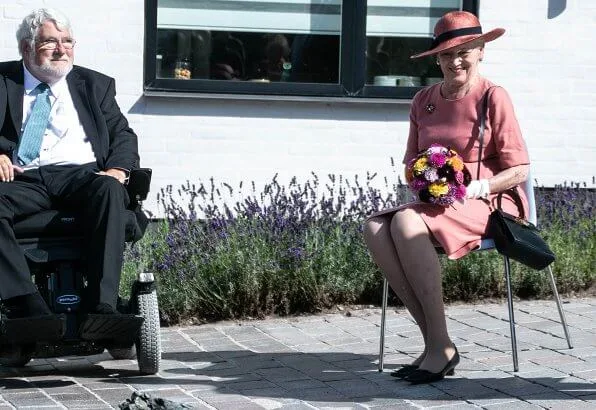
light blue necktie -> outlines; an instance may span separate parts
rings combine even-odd
[[[26,165],[38,157],[40,150],[43,137],[48,124],[51,107],[49,96],[49,86],[45,83],[41,83],[34,89],[33,93],[37,93],[33,106],[21,138],[18,150],[18,160],[20,165]]]

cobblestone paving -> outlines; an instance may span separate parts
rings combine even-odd
[[[388,310],[385,365],[385,373],[377,372],[380,309],[374,308],[310,316],[239,322],[221,322],[200,326],[163,328],[163,369],[156,376],[138,376],[135,360],[114,361],[107,353],[94,356],[34,360],[22,369],[0,368],[0,409],[107,409],[116,407],[136,390],[202,409],[408,409],[434,408],[447,409],[596,409],[596,298],[566,299],[564,306],[574,344],[574,349],[568,349],[553,301],[520,301],[515,304],[518,327],[519,372],[513,373],[506,304],[451,305],[447,309],[449,329],[462,357],[455,376],[431,385],[413,386],[389,376],[390,370],[420,354],[421,337],[408,314],[402,308]]]

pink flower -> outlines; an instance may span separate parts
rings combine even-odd
[[[439,144],[435,143],[434,143],[430,145],[430,147],[426,150],[425,155],[429,156],[436,153],[439,154],[445,154],[447,153],[447,149],[443,146]]]
[[[455,187],[454,193],[454,197],[457,199],[461,199],[465,198],[466,193],[466,189],[465,185],[461,184],[457,184]]]
[[[455,179],[458,184],[463,184],[464,180],[464,176],[463,172],[459,171],[456,171],[455,175]]]
[[[434,167],[439,168],[446,164],[446,156],[442,153],[434,153],[430,155],[429,159],[429,163]]]

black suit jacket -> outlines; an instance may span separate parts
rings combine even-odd
[[[66,79],[73,102],[86,135],[89,139],[96,158],[99,169],[120,168],[129,170],[139,167],[139,160],[137,136],[129,126],[116,101],[115,83],[114,79],[98,72],[75,65]],[[0,133],[0,154],[6,154],[12,158],[12,152],[18,145],[22,122],[24,87],[24,73],[22,61],[0,62],[0,75],[4,76],[4,84],[0,85],[0,122],[4,116]]]

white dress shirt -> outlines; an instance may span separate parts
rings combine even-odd
[[[49,122],[43,137],[39,156],[30,163],[22,167],[26,169],[32,169],[45,165],[83,164],[97,161],[90,142],[86,135],[71,97],[65,77],[51,86],[49,95],[51,107]],[[23,121],[21,125],[21,136],[31,112],[36,96],[31,94],[40,82],[23,65],[24,75]],[[14,153],[13,163],[17,164],[17,149]]]

